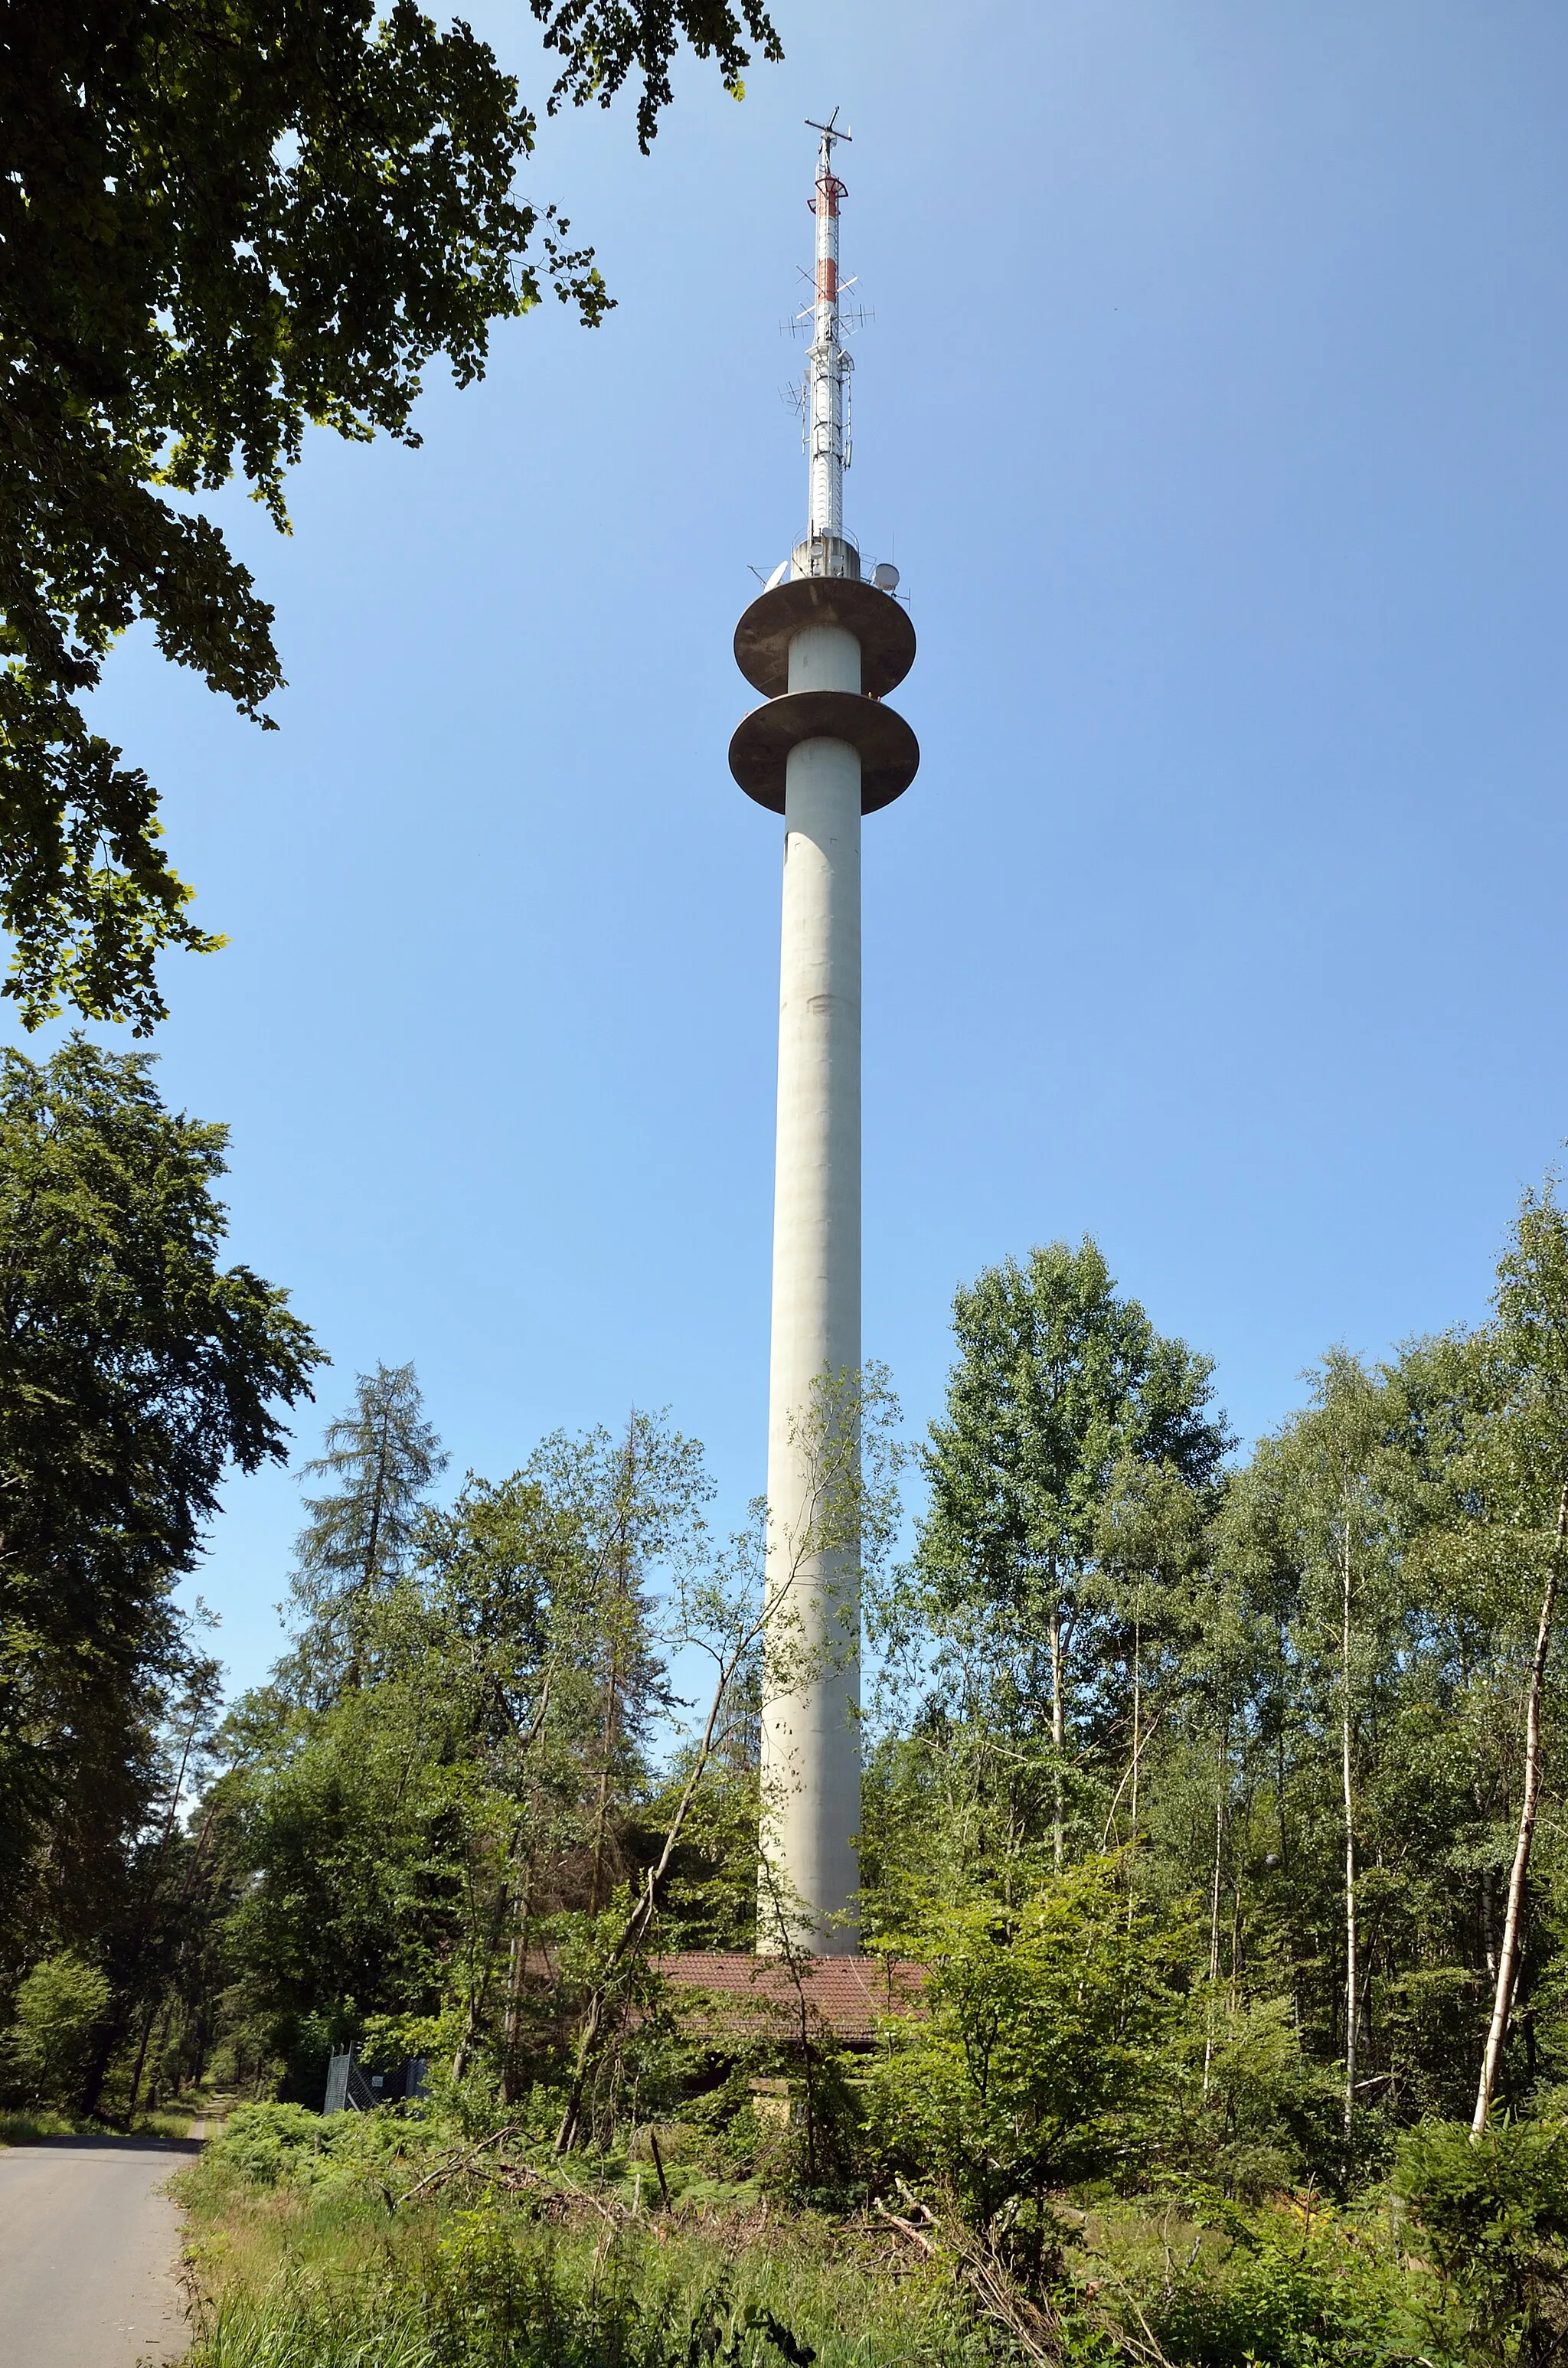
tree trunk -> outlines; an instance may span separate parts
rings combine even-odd
[[[596,1811],[589,1906],[591,1914],[597,1917],[603,1904],[603,1879],[608,1834],[612,1759],[615,1746],[618,1703],[619,1634],[619,1629],[611,1648],[601,1745],[601,1760]]]
[[[1346,2074],[1343,2115],[1344,2136],[1348,2144],[1353,2133],[1359,1995],[1358,1941],[1352,1757],[1351,1633],[1352,1590],[1351,1529],[1347,1511],[1344,1526],[1342,1566],[1341,1770],[1345,1837],[1346,1958]]]
[[[604,1903],[603,1882],[608,1837],[612,1764],[618,1728],[621,1645],[630,1625],[631,1592],[629,1529],[631,1517],[636,1451],[635,1407],[629,1416],[624,1455],[624,1495],[619,1520],[616,1560],[617,1590],[608,1671],[591,1873],[590,1912],[597,1917]]]
[[[1526,1706],[1523,1794],[1517,1843],[1510,1878],[1492,2016],[1486,2041],[1472,2124],[1472,2135],[1479,2137],[1487,2126],[1517,1983],[1524,1894],[1538,1811],[1541,1779],[1540,1712],[1562,1547],[1568,1532],[1568,1485],[1561,1491],[1555,1537],[1543,1594]]]
[[[1063,1691],[1063,1653],[1060,1605],[1053,1601],[1050,1617],[1049,1634],[1051,1677],[1051,1728],[1053,1750],[1053,1864],[1059,1873],[1062,1869],[1064,1854],[1064,1800],[1062,1776],[1065,1729]]]
[[[1140,1769],[1142,1738],[1141,1719],[1142,1702],[1141,1681],[1141,1619],[1135,1613],[1133,1636],[1132,1674],[1132,1748],[1131,1783],[1129,1850],[1135,1850],[1137,1845],[1140,1804]]]
[[[528,1803],[526,1798],[517,1805],[512,1832],[505,1855],[494,1916],[477,1985],[471,1982],[469,2013],[464,2034],[453,2060],[453,2078],[460,2080],[479,2032],[488,1998],[493,1967],[514,1895],[517,1854],[525,1834],[529,1841],[521,1919],[521,1954],[516,1938],[512,1945],[508,1973],[506,2050],[502,2078],[502,2100],[507,2103],[513,2046],[527,1949],[527,1933],[534,1861],[535,1835]],[[518,1763],[525,1773],[532,1748],[541,1734],[550,1709],[554,1670],[547,1666],[537,1706],[527,1734],[522,1737]]]
[[[530,1839],[511,1949],[501,2083],[501,2102],[507,2104],[516,2102],[517,2055],[521,2028],[522,1999],[526,1978],[534,1880],[534,1848]]]
[[[388,1474],[391,1409],[383,1405],[369,1527],[361,1577],[354,1598],[370,1597],[378,1573],[381,1556],[381,1536]],[[358,1605],[356,1600],[350,1604],[349,1659],[345,1673],[345,1685],[353,1692],[360,1690],[362,1679],[359,1648],[360,1631],[358,1625]]]
[[[1209,2094],[1213,2051],[1213,2010],[1220,1970],[1220,1902],[1221,1884],[1223,1828],[1228,1757],[1229,1715],[1220,1725],[1216,1779],[1214,1843],[1210,1899],[1209,1989],[1205,2011],[1205,2044],[1202,2079],[1202,2095]]]
[[[1131,1782],[1127,1919],[1128,1932],[1131,1934],[1135,1918],[1136,1896],[1131,1877],[1131,1858],[1137,1848],[1140,1807],[1140,1770],[1142,1741],[1141,1637],[1141,1610],[1134,1617],[1132,1666],[1132,1747]]]
[[[1487,1977],[1494,1983],[1497,1970],[1497,1950],[1495,1922],[1495,1887],[1492,1867],[1484,1863],[1481,1870],[1481,1918],[1483,1957]],[[1483,1812],[1479,1785],[1476,1791],[1478,1818]]]
[[[513,1871],[517,1841],[525,1822],[525,1814],[520,1811],[515,1822],[513,1839],[506,1852],[489,1926],[481,1941],[479,1965],[470,1967],[468,2004],[464,2030],[453,2057],[452,2077],[455,2083],[462,2081],[484,2022],[495,1960],[499,1952],[512,1896]]]
[[[581,2029],[575,2062],[554,2144],[557,2157],[569,2152],[578,2138],[587,2079],[612,2022],[615,1987],[623,1971],[634,1964],[651,1935],[669,1870],[714,1750],[719,1724],[735,1674],[761,1632],[760,1616],[749,1625],[721,1661],[713,1694],[687,1776],[665,1836],[658,1861],[646,1870],[642,1886],[590,1991]]]

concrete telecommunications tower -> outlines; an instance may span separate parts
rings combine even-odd
[[[842,525],[850,363],[842,343],[837,236],[845,187],[834,172],[837,110],[820,133],[815,194],[815,281],[803,405],[810,487],[807,532],[738,623],[733,647],[742,673],[767,699],[734,733],[728,756],[734,779],[753,799],[785,819],[768,1469],[768,1583],[775,1681],[763,1714],[764,1851],[800,1943],[820,1954],[854,1954],[858,1870],[851,1839],[859,1828],[858,1609],[855,1552],[838,1536],[819,1551],[822,1452],[811,1423],[842,1376],[857,1377],[861,1364],[860,818],[896,799],[915,778],[919,754],[914,733],[882,700],[910,669],[916,643],[890,565],[863,581],[858,551]]]

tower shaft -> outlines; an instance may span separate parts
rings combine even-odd
[[[852,1526],[855,1491],[854,1398],[861,1360],[861,758],[840,739],[813,736],[790,751],[786,768],[767,1497],[770,1674],[762,1719],[762,1779],[765,1807],[763,1930],[782,1912],[797,1942],[823,1954],[852,1953],[858,1944],[852,1909],[859,1881],[852,1839],[860,1827],[858,1551]],[[790,689],[860,692],[860,646],[848,631],[819,624],[791,637]]]
[[[910,727],[882,700],[913,663],[915,640],[905,611],[882,586],[897,571],[863,584],[857,550],[842,532],[847,360],[840,343],[838,230],[844,187],[833,174],[836,115],[821,132],[814,196],[816,273],[807,389],[808,534],[736,627],[736,661],[767,702],[745,716],[730,743],[730,768],[748,795],[785,818],[767,1487],[766,1679],[761,1725],[763,1818],[758,1949],[802,1946],[825,1956],[856,1952],[861,1788],[859,1732],[859,1399],[861,1360],[861,819],[908,787],[920,756]]]

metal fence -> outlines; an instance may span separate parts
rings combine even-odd
[[[344,2110],[367,2111],[386,2102],[425,2096],[428,2064],[426,2058],[410,2058],[386,2071],[368,2073],[355,2061],[353,2047],[332,2051],[328,2064],[324,2114],[331,2114]]]

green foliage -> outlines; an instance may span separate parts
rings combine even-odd
[[[302,1622],[300,1642],[284,1672],[291,1689],[321,1702],[361,1685],[378,1626],[404,1577],[426,1492],[449,1461],[423,1414],[422,1397],[412,1364],[392,1369],[384,1365],[357,1380],[354,1407],[327,1426],[322,1455],[303,1466],[303,1477],[335,1484],[305,1502],[309,1521],[298,1541],[290,1592]]]
[[[188,1634],[170,1599],[176,1581],[196,1565],[226,1468],[251,1472],[283,1456],[287,1436],[278,1410],[305,1395],[320,1352],[278,1291],[244,1267],[219,1263],[226,1215],[212,1189],[224,1171],[225,1132],[165,1110],[144,1056],[116,1057],[75,1038],[40,1065],[7,1051],[0,1066],[0,1229],[7,1247],[0,1281],[0,1489],[5,1507],[0,1600],[0,1967],[19,1968],[50,1935],[104,1952],[111,1933],[142,1920],[134,1878],[139,1837],[165,1792],[158,1728],[197,1674]]]
[[[593,324],[609,302],[588,250],[566,250],[553,209],[522,202],[515,183],[537,126],[490,49],[460,19],[443,32],[409,0],[378,10],[363,0],[64,0],[14,13],[0,63],[0,236],[6,260],[0,321],[8,406],[0,515],[0,914],[17,946],[10,993],[31,1027],[69,1001],[90,1017],[129,1017],[142,1033],[163,1013],[153,964],[163,945],[211,948],[162,850],[153,786],[83,719],[113,640],[142,617],[165,653],[257,719],[282,679],[267,607],[215,527],[190,505],[239,473],[283,526],[282,481],[312,424],[361,441],[381,431],[416,443],[409,420],[426,367],[443,354],[460,385],[483,373],[491,323],[536,307],[546,283]],[[608,99],[631,73],[643,77],[639,125],[645,147],[670,91],[669,63],[684,38],[737,86],[745,29],[774,56],[778,40],[756,0],[669,0],[635,10],[533,0],[562,66],[555,97]]]
[[[219,2288],[192,2355],[192,2368],[317,2368],[373,2361],[384,2368],[1000,2368],[1009,2354],[975,2326],[972,2313],[940,2276],[915,2274],[891,2285],[875,2278],[862,2248],[839,2246],[826,2227],[804,2220],[767,2229],[682,2219],[629,2225],[611,2235],[597,2219],[554,2228],[495,2200],[446,2213],[421,2226],[345,2209],[341,2196],[319,2188],[282,2196],[262,2190],[255,2218],[230,2211],[217,2263]],[[270,2249],[237,2280],[234,2244],[255,2231],[285,2247],[286,2269],[269,2275]],[[200,2178],[183,2181],[199,2237],[212,2204]]]
[[[360,1385],[358,1409],[330,1434],[334,1491],[315,1499],[301,1557],[305,1628],[275,1684],[239,1704],[230,1724],[233,1772],[223,1781],[244,1863],[260,1875],[237,1902],[229,1934],[248,2001],[279,2051],[300,2058],[305,2101],[318,2101],[326,2039],[357,2038],[376,2018],[442,2018],[445,2081],[497,2080],[507,2102],[520,2100],[532,2078],[559,2079],[563,2027],[598,1975],[642,1866],[658,1859],[689,1773],[689,1759],[659,1787],[647,1757],[653,1723],[672,1707],[652,1596],[655,1572],[671,1583],[677,1613],[705,1550],[701,1452],[656,1417],[636,1415],[623,1436],[551,1437],[504,1484],[470,1479],[451,1507],[421,1508],[419,1496],[438,1461],[411,1372],[385,1371]],[[735,1877],[714,1863],[736,1845],[751,1780],[728,1753],[744,1706],[737,1700],[709,1741],[715,1770],[665,1888],[676,1914],[688,1885],[694,1922],[740,1914]],[[310,2022],[319,2053],[307,2073],[297,2040]]]
[[[1142,1305],[1118,1293],[1099,1248],[1087,1239],[1075,1250],[1059,1243],[987,1270],[954,1297],[956,1360],[925,1460],[931,1492],[900,1640],[926,1693],[927,1715],[962,1722],[970,1827],[964,1858],[1027,1855],[1049,1823],[1053,1863],[1095,1846],[1094,1805],[1078,1777],[1081,1746],[1102,1732],[1130,1660],[1139,1668],[1170,1609],[1165,1599],[1189,1561],[1232,1436],[1211,1405],[1211,1361],[1156,1333]]]
[[[608,107],[632,70],[642,75],[637,119],[640,143],[645,154],[655,134],[659,112],[672,100],[669,67],[684,35],[698,57],[716,59],[726,90],[737,99],[744,97],[742,74],[749,61],[742,35],[756,42],[764,57],[776,63],[783,53],[766,11],[753,0],[742,0],[738,10],[726,0],[643,0],[633,19],[616,0],[529,0],[533,15],[545,28],[545,43],[566,60],[549,104],[552,114],[562,100]]]
[[[1345,2193],[1386,2168],[1399,2130],[1416,2117],[1469,2109],[1493,1990],[1520,1808],[1522,1700],[1561,1501],[1567,1360],[1555,1315],[1568,1235],[1550,1191],[1527,1197],[1500,1258],[1496,1320],[1480,1332],[1417,1343],[1377,1369],[1333,1350],[1313,1380],[1312,1401],[1227,1475],[1203,1458],[1223,1442],[1206,1408],[1206,1368],[1113,1292],[1096,1252],[1054,1250],[984,1276],[957,1301],[958,1350],[945,1418],[932,1430],[930,1506],[894,1644],[906,1679],[868,1755],[862,1839],[863,1930],[879,1938],[917,1930],[931,1910],[1030,1898],[1044,1873],[1121,1843],[1130,1893],[1156,1917],[1201,1900],[1209,1964],[1193,1965],[1176,2153],[1190,2172],[1244,2196],[1309,2175]],[[1558,1814],[1564,1745],[1562,1643],[1551,1642],[1541,1718],[1549,1794],[1521,1906],[1520,1992],[1498,2078],[1506,2101],[1568,2074],[1559,1939],[1567,1888]],[[1150,1451],[1172,1407],[1184,1408],[1196,1462]]]
[[[1096,1561],[1096,1534],[1112,1476],[1124,1463],[1167,1468],[1193,1488],[1213,1482],[1231,1440],[1223,1420],[1210,1412],[1211,1362],[1158,1334],[1137,1302],[1119,1297],[1099,1249],[1087,1240],[1075,1252],[1061,1243],[988,1270],[954,1298],[954,1326],[959,1356],[950,1378],[945,1418],[933,1426],[927,1463],[932,1501],[920,1543],[935,1613],[975,1629],[995,1622],[1008,1644],[1038,1656],[1053,1608],[1069,1598],[1074,1578]]]
[[[49,2137],[71,2135],[77,2125],[74,2117],[51,2109],[35,2108],[28,2111],[0,2111],[0,2146],[12,2146],[34,2144]]]
[[[335,2116],[329,2120],[297,2104],[262,2101],[241,2105],[229,2113],[208,2148],[214,2170],[230,2172],[256,2186],[270,2186],[313,2176],[335,2135],[335,2123],[347,2126],[346,2117]]]
[[[353,2038],[366,2065],[430,2057],[426,2099],[368,2114],[238,2113],[197,2180],[237,2229],[256,2204],[316,2235],[268,2308],[233,2294],[209,2334],[209,2359],[387,2359],[769,2362],[809,2347],[824,2362],[881,2356],[882,2328],[821,2296],[799,2251],[770,2283],[743,2242],[674,2272],[685,2231],[766,2214],[780,2247],[808,2229],[937,2282],[951,2308],[923,2322],[912,2360],[1038,2358],[1297,2368],[1539,2368],[1568,2335],[1568,2213],[1553,2086],[1567,2071],[1561,1645],[1544,1663],[1545,1808],[1521,1903],[1518,2004],[1499,2088],[1514,2115],[1479,2144],[1436,2120],[1472,2096],[1519,1806],[1519,1721],[1560,1487],[1564,1395],[1551,1315],[1564,1233],[1547,1201],[1528,1201],[1502,1258],[1497,1321],[1370,1367],[1332,1351],[1304,1408],[1227,1475],[1203,1360],[1159,1338],[1088,1247],[984,1277],[971,1299],[916,1570],[869,1594],[890,1664],[866,1769],[861,1932],[926,1970],[916,2011],[890,2016],[869,2055],[841,2048],[805,2011],[771,2035],[686,2016],[661,1951],[753,1944],[757,1879],[760,1530],[715,1551],[699,1452],[657,1418],[543,1444],[512,1476],[428,1503],[439,1455],[409,1370],[380,1368],[330,1436],[301,1557],[299,1650],[228,1722],[228,1768],[183,1823],[184,1765],[209,1747],[201,1680],[191,1673],[179,1770],[136,1843],[149,1999],[195,2031],[210,2012],[234,2065],[287,2059],[291,2093],[319,2101],[328,2046]],[[719,1673],[693,1732],[671,1735],[676,1656],[700,1645]],[[872,1563],[892,1532],[873,1488]]]
[[[1466,2360],[1504,2368],[1556,2355],[1568,2330],[1568,2151],[1562,2122],[1555,2118],[1535,2123],[1494,2120],[1478,2138],[1461,2123],[1426,2123],[1407,2134],[1402,2142],[1393,2180],[1443,2283],[1446,2329]]]
[[[1373,2363],[1407,2357],[1413,2329],[1403,2308],[1397,2265],[1321,2210],[1313,2224],[1276,2212],[1249,2220],[1230,2217],[1231,2247],[1221,2255],[1199,2253],[1187,2272],[1147,2300],[1147,2319],[1168,2359],[1198,2368],[1373,2368]]]
[[[230,1941],[254,1996],[279,2018],[300,2018],[319,2006],[334,2009],[335,2036],[352,2037],[364,2012],[428,2011],[437,2006],[460,1915],[461,1856],[470,1804],[465,1774],[449,1751],[449,1703],[418,1685],[392,1682],[350,1694],[320,1718],[298,1714],[260,1742],[236,1784],[245,1850],[263,1878],[235,1907]]]
[[[925,2017],[888,2025],[888,2047],[869,2082],[872,2136],[889,2163],[914,2179],[937,2179],[954,2191],[981,2226],[1028,2203],[1049,2240],[1047,2194],[1074,2181],[1108,2174],[1146,2149],[1165,2110],[1176,2062],[1174,1974],[1191,1945],[1184,1925],[1162,1926],[1125,1896],[1112,1861],[1084,1862],[1011,1907],[987,1900],[940,1911],[906,1938],[907,1951],[930,1966]]]
[[[17,1988],[12,2026],[4,2038],[5,2073],[25,2101],[58,2106],[74,2102],[79,2096],[97,2038],[110,2004],[110,1986],[103,1973],[70,1952],[62,1952],[37,1964]]]
[[[1188,2007],[1187,2044],[1195,2057],[1201,2051],[1207,2059],[1206,2086],[1195,2096],[1189,2070],[1181,2154],[1189,2167],[1229,2194],[1254,2199],[1293,2187],[1319,2163],[1333,2158],[1339,2102],[1334,2073],[1305,2056],[1288,1998],[1267,1994],[1216,2000],[1199,1990]]]

